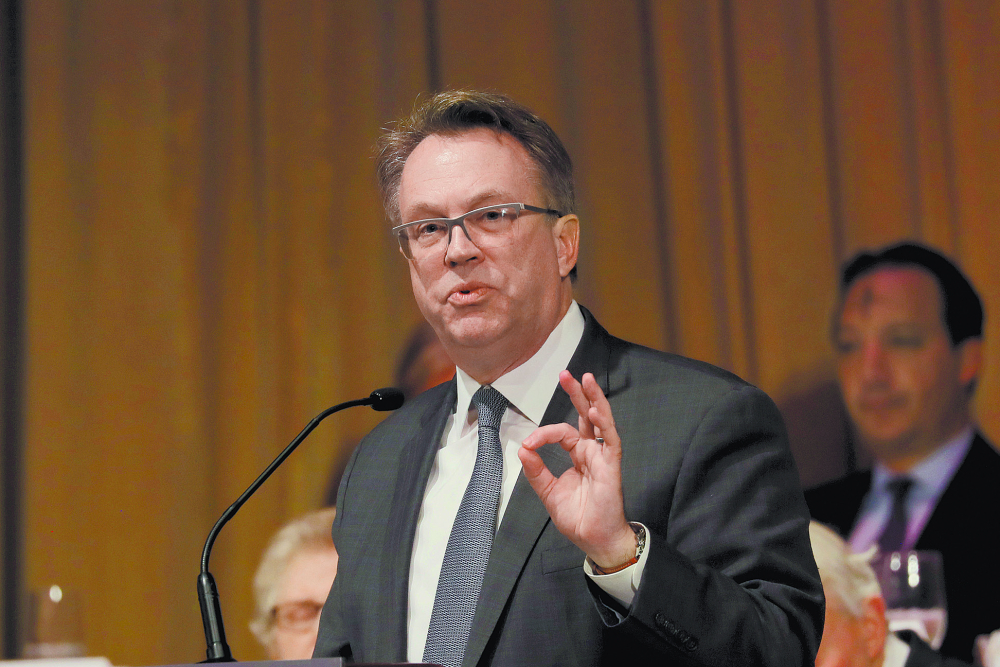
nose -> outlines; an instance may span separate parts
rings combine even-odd
[[[865,343],[862,349],[861,366],[863,376],[865,380],[870,382],[883,380],[887,378],[888,374],[887,353],[883,346],[876,341]]]
[[[456,225],[451,228],[445,259],[447,263],[453,266],[470,262],[481,257],[481,250],[473,243],[464,230],[461,225]]]

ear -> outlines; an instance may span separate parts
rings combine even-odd
[[[883,654],[888,631],[888,626],[885,614],[885,601],[879,594],[868,598],[863,601],[863,616],[862,621],[864,629],[864,643],[866,652],[869,658],[873,660]],[[880,659],[872,664],[882,664]]]
[[[555,241],[560,273],[563,278],[567,277],[572,269],[577,263],[579,247],[579,218],[574,214],[569,214],[557,220],[552,229],[553,236]]]
[[[962,385],[967,387],[977,379],[980,373],[982,365],[982,349],[983,343],[982,338],[969,338],[959,344],[957,351],[959,356],[959,378]]]

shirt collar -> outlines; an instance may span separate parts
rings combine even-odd
[[[555,327],[539,350],[527,361],[494,381],[492,385],[522,414],[536,425],[540,423],[558,383],[559,373],[567,367],[582,338],[584,329],[584,319],[579,306],[574,299],[560,323]],[[470,405],[472,396],[482,386],[459,367],[456,373],[457,395],[456,408],[465,409]]]
[[[969,425],[905,474],[915,482],[916,487],[936,495],[941,494],[964,459],[974,437],[974,428]],[[889,482],[900,475],[894,473],[880,463],[876,462],[873,474],[873,488],[884,489]]]

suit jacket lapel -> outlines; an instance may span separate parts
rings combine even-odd
[[[542,503],[521,472],[516,482],[493,544],[462,665],[471,666],[478,664],[511,594],[542,532],[549,523],[550,518]],[[596,322],[591,314],[581,307],[585,318],[585,329],[581,342],[567,368],[578,380],[584,372],[592,372],[604,391],[608,393],[608,348],[605,338],[609,335]],[[557,387],[543,417],[542,425],[564,422],[576,425],[578,415],[568,396],[561,387]],[[537,450],[551,472],[558,477],[572,465],[569,454],[557,444],[548,444]]]
[[[454,380],[441,390],[443,397],[436,400],[435,406],[425,412],[422,416],[419,427],[404,447],[400,459],[400,470],[395,487],[387,529],[387,541],[384,553],[388,555],[386,576],[376,578],[382,586],[379,597],[382,602],[380,613],[396,626],[396,632],[380,632],[379,636],[384,643],[382,647],[372,647],[377,653],[399,662],[406,661],[407,637],[408,583],[415,530],[427,483],[445,426],[456,400],[456,387]]]

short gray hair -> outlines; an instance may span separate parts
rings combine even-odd
[[[250,624],[250,629],[259,642],[266,648],[270,645],[274,629],[273,611],[277,601],[277,586],[289,563],[298,553],[309,550],[333,549],[332,526],[337,510],[331,507],[311,512],[287,523],[273,535],[264,551],[253,580],[253,590],[255,606],[254,616]]]
[[[856,618],[864,617],[864,601],[872,597],[881,597],[881,590],[874,571],[869,563],[876,549],[871,549],[864,553],[853,553],[843,539],[828,527],[815,521],[810,521],[809,530],[813,553],[821,578],[825,595],[839,600],[850,614]]]
[[[499,134],[508,134],[522,145],[535,165],[540,183],[548,200],[542,204],[565,215],[576,212],[575,191],[571,159],[560,139],[546,122],[528,108],[503,95],[473,90],[452,90],[438,93],[417,104],[412,113],[389,127],[378,140],[376,162],[378,184],[384,208],[393,226],[401,223],[398,196],[401,177],[406,160],[419,143],[431,135],[455,135],[481,128],[491,129]]]

